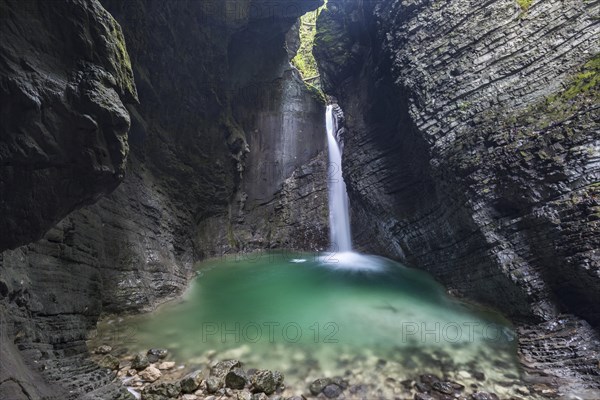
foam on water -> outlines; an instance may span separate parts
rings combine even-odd
[[[321,265],[327,267],[338,270],[361,272],[374,272],[374,273],[386,271],[386,260],[380,257],[369,255],[365,255],[354,252],[344,252],[338,253],[332,252],[330,253],[326,253],[318,258]]]

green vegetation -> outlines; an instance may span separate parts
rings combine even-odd
[[[531,126],[536,128],[532,131],[544,130],[556,124],[571,118],[575,115],[587,109],[600,101],[600,54],[596,54],[583,65],[577,74],[573,76],[564,89],[557,93],[548,97],[543,101],[534,105],[513,121],[513,124],[521,126]],[[573,134],[572,129],[565,125],[563,132],[569,135]]]
[[[597,54],[585,64],[580,73],[576,75],[569,87],[561,94],[561,97],[566,100],[571,100],[581,94],[590,92],[597,96],[600,85],[600,54]]]
[[[108,15],[108,25],[107,29],[112,37],[112,42],[115,46],[116,63],[114,65],[117,82],[121,89],[127,94],[131,96],[132,100],[138,100],[136,87],[134,81],[132,66],[130,58],[126,49],[125,41],[123,33],[118,23],[112,16]]]
[[[527,11],[530,7],[533,2],[533,0],[516,0],[519,5],[522,9],[523,11]]]
[[[292,60],[293,65],[299,70],[304,80],[310,83],[318,79],[319,74],[316,61],[313,54],[313,50],[316,31],[316,21],[320,13],[326,6],[327,1],[323,6],[316,10],[303,15],[300,19],[300,27],[299,31],[300,39],[300,46],[296,55]]]

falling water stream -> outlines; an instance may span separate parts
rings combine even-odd
[[[234,358],[242,360],[247,367],[275,369],[284,372],[288,395],[307,393],[307,384],[320,376],[341,376],[355,384],[369,383],[369,397],[392,398],[401,387],[389,384],[426,373],[437,374],[498,392],[506,390],[506,380],[516,379],[519,373],[514,335],[507,321],[495,313],[457,301],[447,296],[445,290],[427,274],[381,257],[352,253],[346,187],[340,174],[330,181],[330,207],[332,251],[318,254],[279,252],[245,254],[206,261],[198,266],[198,275],[182,299],[163,306],[153,313],[117,319],[106,319],[100,324],[95,344],[109,343],[128,352],[143,351],[153,347],[169,349],[174,359],[186,368],[204,368],[213,361]],[[332,107],[328,107],[326,115],[330,162],[339,173],[341,154],[335,136],[335,123]],[[484,383],[473,378],[483,371],[487,377]]]
[[[328,177],[329,193],[330,227],[331,250],[335,252],[350,252],[352,248],[349,215],[349,204],[346,185],[342,175],[342,160],[340,147],[335,137],[336,129],[336,120],[333,111],[333,105],[328,105],[326,111],[326,127],[328,143],[329,163],[329,173]]]

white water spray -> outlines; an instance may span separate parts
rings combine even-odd
[[[349,204],[346,186],[342,174],[341,153],[339,145],[335,137],[336,129],[336,121],[333,112],[333,106],[329,105],[326,111],[326,125],[328,141],[329,159],[329,175],[328,179],[329,193],[330,233],[331,245],[331,250],[335,252],[350,252],[352,248],[351,236],[349,218]]]

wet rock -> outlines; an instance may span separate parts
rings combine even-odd
[[[138,370],[138,371],[143,370],[149,366],[150,364],[148,359],[145,354],[139,353],[134,356],[134,357],[131,362],[131,368]]]
[[[245,389],[237,393],[237,400],[251,400],[252,398],[252,394],[249,390]]]
[[[225,361],[220,361],[215,364],[210,370],[210,375],[221,379],[225,379],[226,374],[234,368],[239,368],[243,365],[237,360],[227,360]]]
[[[316,396],[317,395],[323,391],[325,387],[331,383],[331,379],[327,378],[319,378],[321,379],[317,379],[310,384],[309,389],[311,393],[312,394]]]
[[[472,394],[469,398],[472,400],[499,400],[499,397],[495,394],[482,391],[481,392],[477,392]]]
[[[112,351],[112,347],[107,345],[102,345],[98,347],[97,347],[94,352],[97,354],[99,354],[103,355],[108,354]]]
[[[343,390],[349,387],[349,382],[341,377],[336,376],[336,377],[331,378],[331,383],[338,385]]]
[[[170,362],[163,362],[159,364],[158,364],[157,368],[161,370],[167,370],[171,369],[175,367],[176,363],[172,361],[168,361]]]
[[[139,377],[148,382],[154,382],[159,379],[162,375],[159,369],[151,365],[145,369],[141,372],[139,373]]]
[[[154,348],[147,350],[147,356],[150,363],[155,363],[160,360],[165,359],[168,354],[168,350],[164,349]]]
[[[409,379],[408,380],[404,380],[399,383],[406,389],[410,390],[413,386],[414,381]]]
[[[198,389],[202,381],[202,370],[197,370],[185,376],[180,382],[181,389],[183,393],[192,393]]]
[[[226,374],[225,379],[225,386],[229,388],[236,389],[243,389],[248,382],[248,378],[245,371],[240,368],[234,368]]]
[[[417,400],[437,400],[437,399],[430,395],[425,393],[417,393],[414,395],[414,399]]]
[[[326,385],[322,392],[327,398],[337,398],[342,392],[342,388],[336,384],[331,383],[333,384]]]
[[[215,376],[210,376],[205,380],[206,384],[206,389],[208,393],[216,393],[223,385],[223,380]]]
[[[558,393],[557,389],[546,384],[542,383],[537,383],[532,386],[532,391],[541,395],[545,397],[547,397],[552,398],[557,397]]]
[[[142,400],[163,400],[171,398],[177,398],[181,392],[181,388],[179,383],[160,383],[147,386],[142,390]]]
[[[0,204],[0,251],[26,244],[38,239],[71,212],[96,201],[102,196],[113,191],[123,179],[128,151],[127,135],[130,125],[130,118],[124,103],[133,103],[136,95],[131,66],[120,27],[98,2],[75,1],[68,3],[45,2],[30,8],[19,2],[3,2],[2,13],[9,18],[0,29],[4,44],[0,47],[1,80],[0,101],[4,113],[0,121],[0,187],[3,195]],[[30,26],[39,24],[35,32],[12,30],[8,26]],[[84,25],[75,21],[90,21]]]
[[[471,378],[471,374],[467,371],[462,370],[457,373],[457,377],[464,380],[464,379],[468,379]]]
[[[435,382],[439,381],[440,380],[437,376],[430,374],[424,374],[419,376],[419,378],[421,382],[426,384],[431,385]]]
[[[256,393],[252,395],[251,400],[269,400],[269,398],[266,394],[261,392],[262,393]]]
[[[432,386],[433,390],[434,390],[441,393],[450,395],[454,393],[454,387],[452,383],[448,382],[436,381],[438,382],[433,382]]]
[[[117,370],[119,367],[120,363],[119,359],[109,354],[105,356],[97,363],[102,367],[107,368],[113,370]]]
[[[414,385],[415,389],[419,392],[426,393],[424,392],[428,392],[432,389],[430,385],[428,384],[423,383],[419,382],[416,382]]]
[[[284,374],[279,371],[273,371],[273,376],[275,380],[277,386],[283,385],[284,379]]]
[[[269,370],[259,370],[251,377],[252,389],[255,392],[263,392],[267,394],[271,394],[275,392],[282,378],[281,373],[277,374]]]
[[[484,381],[486,378],[484,373],[479,371],[476,371],[472,373],[472,376],[476,379],[480,381]]]
[[[530,391],[527,387],[523,386],[520,386],[515,389],[517,393],[521,395],[526,396],[530,395]]]

